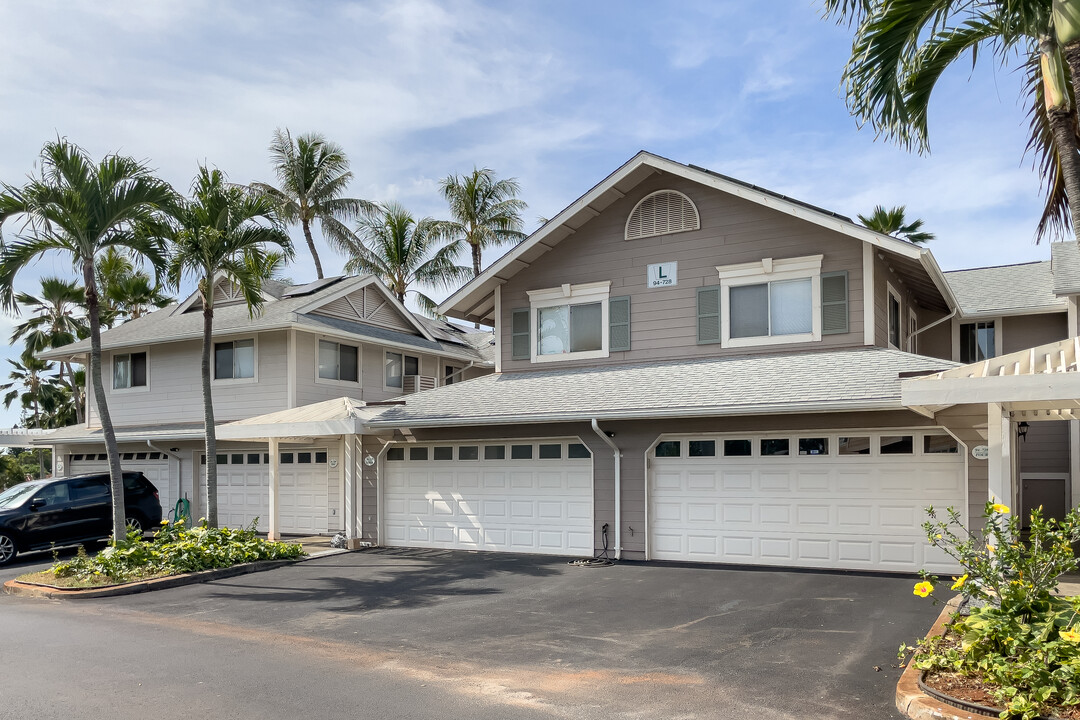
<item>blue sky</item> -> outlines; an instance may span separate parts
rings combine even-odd
[[[539,217],[550,217],[641,149],[716,170],[853,217],[879,204],[904,204],[939,237],[930,247],[944,269],[1047,259],[1049,248],[1032,242],[1039,211],[1039,178],[1022,158],[1027,132],[1020,94],[1020,73],[990,63],[954,68],[939,86],[931,114],[932,155],[921,156],[903,151],[858,128],[848,114],[838,85],[850,46],[850,29],[821,19],[819,3],[810,0],[677,2],[548,0],[501,2],[394,0],[383,2],[202,2],[198,0],[69,3],[25,0],[0,4],[0,181],[18,184],[30,171],[44,141],[60,134],[83,146],[96,157],[116,150],[145,160],[178,189],[187,189],[200,161],[219,167],[237,182],[272,180],[266,149],[275,128],[321,132],[345,147],[356,175],[350,194],[370,200],[400,200],[418,216],[443,214],[438,179],[480,165],[520,180],[530,231]],[[303,250],[287,273],[297,281],[315,276]],[[70,275],[68,262],[46,257],[35,273]],[[343,259],[323,251],[328,274],[339,272]],[[27,273],[20,289],[36,291],[37,274]],[[14,423],[18,413],[0,409],[0,425]],[[0,332],[6,336],[15,320],[0,317]]]

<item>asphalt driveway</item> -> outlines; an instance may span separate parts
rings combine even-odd
[[[753,718],[892,718],[898,645],[924,634],[939,610],[911,594],[911,578],[622,563],[608,568],[569,567],[565,560],[529,556],[431,551],[378,550],[325,557],[282,569],[212,583],[87,603],[52,603],[47,609],[7,597],[0,606],[0,631],[7,610],[23,610],[37,619],[47,610],[83,624],[100,622],[167,641],[176,631],[206,647],[244,645],[281,659],[294,655],[333,660],[334,667],[370,680],[382,676],[434,694],[441,717],[457,717],[452,708],[488,709],[504,717]]]

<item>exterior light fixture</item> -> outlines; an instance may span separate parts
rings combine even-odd
[[[1017,424],[1017,438],[1026,441],[1026,437],[1028,430],[1030,426],[1028,422],[1023,421]]]

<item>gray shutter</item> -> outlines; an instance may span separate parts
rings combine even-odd
[[[609,298],[609,351],[630,351],[630,296],[625,296]]]
[[[822,334],[836,334],[847,333],[849,329],[848,271],[825,273],[821,274],[822,316]]]
[[[698,344],[720,343],[721,339],[720,299],[721,287],[717,286],[698,287],[697,292],[697,340]]]
[[[531,358],[530,308],[517,308],[512,311],[512,359],[519,360],[527,360]]]

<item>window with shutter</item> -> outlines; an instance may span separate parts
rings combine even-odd
[[[609,351],[630,351],[630,296],[620,297],[610,298],[609,303]]]
[[[822,310],[822,334],[840,334],[849,332],[848,281],[848,271],[822,273],[821,278]]]
[[[519,360],[527,360],[531,358],[530,308],[517,308],[512,311],[512,359]]]
[[[697,289],[697,344],[704,344],[719,343],[721,339],[721,325],[720,300],[721,286],[715,286],[701,287]]]
[[[661,190],[648,195],[639,202],[630,213],[625,228],[625,239],[629,240],[700,229],[700,221],[696,206],[685,194],[671,190]]]

